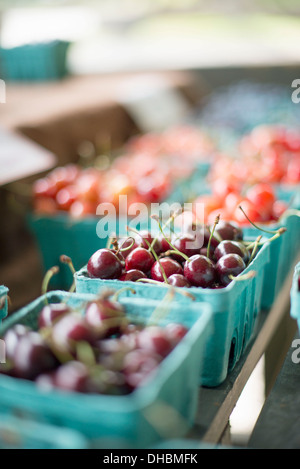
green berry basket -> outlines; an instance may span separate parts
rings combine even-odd
[[[300,262],[298,262],[294,268],[294,273],[291,290],[290,293],[290,298],[291,306],[290,313],[291,317],[297,321],[298,330],[300,333],[300,287],[299,289],[300,283]]]
[[[7,297],[8,291],[9,291],[7,287],[3,285],[0,285],[0,325],[2,321],[7,315],[8,313],[8,304]]]
[[[12,416],[8,414],[0,414],[0,449],[8,449],[12,450],[19,449],[48,449],[88,449],[88,444],[85,438],[78,432],[70,429],[44,424],[29,420],[25,420],[20,417]]]
[[[0,67],[3,78],[8,81],[47,81],[60,79],[67,75],[67,52],[71,42],[59,40],[47,41],[49,42],[27,44],[9,48],[0,48]]]
[[[170,305],[169,313],[157,323],[163,326],[170,322],[180,322],[188,328],[188,332],[167,357],[162,361],[153,377],[142,387],[138,388],[130,394],[122,396],[115,396],[66,392],[57,390],[49,392],[39,390],[34,382],[11,377],[6,375],[0,375],[0,412],[11,415],[20,415],[26,420],[35,421],[41,424],[53,425],[78,431],[88,440],[90,446],[100,448],[137,448],[148,447],[167,438],[182,438],[194,423],[198,403],[205,349],[207,341],[212,332],[212,313],[209,305],[202,303],[193,304],[189,303],[184,304],[173,301]],[[38,317],[47,297],[49,304],[65,301],[71,306],[79,307],[95,297],[95,295],[82,295],[56,291],[40,297],[5,320],[0,329],[0,337],[15,324],[24,324],[36,329]],[[118,300],[124,307],[130,319],[146,323],[160,302],[120,296]]]
[[[176,299],[184,308],[192,300],[182,292],[190,294],[195,298],[195,303],[204,302],[212,306],[214,332],[210,337],[206,348],[202,380],[203,386],[214,387],[222,383],[238,361],[253,335],[256,319],[261,309],[261,302],[263,294],[263,288],[264,278],[270,255],[270,243],[266,242],[243,273],[255,272],[255,276],[240,281],[234,280],[226,288],[216,289],[194,287],[177,290]],[[119,290],[125,287],[132,287],[138,296],[142,298],[145,304],[154,299],[161,300],[169,289],[164,283],[158,285],[116,280],[104,280],[88,277],[86,266],[75,273],[76,292],[81,293],[97,294],[104,288]],[[123,294],[130,296],[133,294],[129,290]]]

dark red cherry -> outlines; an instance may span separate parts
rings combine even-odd
[[[52,330],[52,340],[54,345],[60,352],[64,353],[74,354],[76,352],[77,344],[80,342],[84,342],[93,343],[95,339],[95,333],[87,323],[85,320],[85,318],[75,313],[71,313],[64,316],[57,322],[53,325]]]
[[[227,254],[238,254],[243,259],[245,263],[248,261],[249,257],[249,253],[247,249],[242,243],[232,240],[223,240],[216,248],[214,252],[214,256],[217,262],[222,256],[223,256]]]
[[[172,243],[175,248],[182,253],[189,257],[199,253],[199,250],[201,246],[199,245],[198,240],[194,235],[187,233],[188,234],[183,234],[179,236],[175,236],[172,240]],[[184,258],[178,254],[173,254],[172,252],[172,258],[173,258],[179,262],[183,262]]]
[[[55,372],[54,378],[53,378],[55,386],[65,391],[81,392],[84,393],[89,391],[89,373],[88,369],[85,364],[79,361],[74,360],[65,363],[59,366]]]
[[[147,278],[146,274],[145,273],[141,271],[136,269],[132,269],[127,272],[126,271],[121,275],[120,280],[123,281],[131,281],[135,282],[137,280],[141,278]]]
[[[86,307],[85,312],[85,320],[87,324],[94,332],[98,339],[100,336],[101,338],[108,337],[114,334],[121,332],[124,321],[125,313],[123,308],[121,304],[106,298],[98,301],[93,301],[89,303]]]
[[[172,342],[167,334],[163,328],[155,325],[151,325],[141,330],[137,337],[137,344],[140,349],[146,350],[150,353],[159,355],[162,357],[166,357],[171,351],[173,346]]]
[[[221,257],[218,261],[216,265],[216,270],[218,275],[219,281],[222,285],[226,286],[233,280],[229,277],[232,276],[237,277],[246,267],[246,264],[240,256],[236,254],[228,254]]]
[[[175,260],[171,258],[167,257],[163,258],[162,257],[159,261],[155,261],[151,269],[151,277],[152,279],[160,282],[164,282],[164,279],[163,270],[167,278],[174,274],[183,274],[183,269],[181,265]]]
[[[52,352],[39,333],[34,331],[31,331],[19,338],[18,344],[15,349],[13,360],[14,366],[14,375],[20,378],[31,380],[35,379],[40,373],[46,372],[52,370],[57,367],[58,362]]]
[[[195,238],[195,239],[199,247],[198,254],[200,249],[207,246],[210,239],[210,244],[212,249],[213,249],[219,244],[220,240],[220,238],[214,233],[211,237],[211,232],[208,228],[207,226],[198,224],[200,225],[192,225],[189,232],[196,237]]]
[[[5,350],[6,358],[9,360],[13,360],[15,352],[16,347],[18,343],[21,338],[22,337],[28,334],[31,330],[30,328],[24,325],[20,324],[16,324],[16,325],[9,329],[8,329],[3,338],[5,345]]]
[[[52,304],[48,304],[43,307],[40,313],[38,320],[38,325],[40,329],[43,328],[52,326],[56,321],[64,315],[70,312],[70,309],[68,305],[64,303],[54,303]]]
[[[190,283],[184,275],[180,274],[172,274],[172,275],[168,277],[168,284],[176,287],[185,287],[189,288],[191,285]]]
[[[191,285],[206,288],[211,287],[214,283],[217,277],[215,268],[214,264],[210,259],[205,256],[199,254],[199,255],[192,256],[189,260],[185,262],[184,267],[184,274],[186,278],[187,278]]]
[[[215,229],[215,232],[224,240],[234,240],[239,241],[243,239],[243,232],[241,228],[237,225],[232,222],[224,221],[225,220],[220,220]]]
[[[115,279],[119,278],[122,272],[122,264],[121,262],[112,250],[103,248],[95,252],[90,258],[87,265],[87,271],[90,277],[105,279]]]
[[[127,271],[132,270],[139,270],[145,273],[146,275],[151,269],[151,268],[155,261],[153,256],[150,251],[142,247],[139,247],[135,249],[127,256],[125,263],[125,267]]]
[[[161,248],[162,251],[160,252],[165,252],[171,249],[172,249],[172,247],[169,243],[171,242],[171,239],[167,237],[168,238],[164,238],[163,235],[161,238],[160,236]]]
[[[119,260],[122,266],[122,270],[125,266],[125,259],[122,252],[121,251],[117,251],[113,249],[110,250],[116,255],[116,256]]]
[[[121,250],[122,255],[124,259],[136,248],[139,246],[139,245],[136,240],[133,239],[135,238],[130,237],[123,239],[119,240],[119,247]]]
[[[187,334],[188,330],[185,326],[179,323],[168,323],[165,328],[165,332],[172,343],[172,346],[175,347],[186,334]]]
[[[148,379],[150,374],[156,370],[160,363],[162,358],[158,354],[151,353],[147,350],[140,349],[136,349],[128,353],[124,358],[124,364],[123,371],[126,382],[129,388],[133,390],[141,385]]]
[[[149,244],[151,246],[153,241],[154,241],[153,248],[156,253],[156,254],[160,254],[162,251],[162,246],[161,241],[158,236],[157,238],[153,236],[150,232],[143,230],[136,235],[136,242],[138,245],[147,249],[149,248]]]

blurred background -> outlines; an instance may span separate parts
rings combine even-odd
[[[237,138],[260,124],[283,124],[296,127],[299,123],[299,105],[292,102],[292,81],[300,77],[300,3],[296,0],[230,0],[206,2],[202,0],[101,0],[97,1],[19,0],[0,0],[0,78],[2,82],[0,105],[0,283],[9,286],[11,301],[10,310],[14,311],[38,296],[45,268],[36,237],[28,220],[32,213],[32,187],[37,180],[56,167],[100,157],[96,160],[103,170],[109,165],[113,154],[123,148],[131,138],[142,133],[159,132],[170,127],[187,123],[202,129],[222,149],[228,149]],[[255,389],[259,391],[258,402],[254,401],[253,415],[248,399],[246,413],[254,416],[262,403],[263,391],[256,381]],[[57,231],[44,231],[43,245],[59,244]],[[249,421],[240,412],[236,422],[238,439],[243,433],[243,425],[247,426]],[[81,242],[90,244],[85,232],[80,232]],[[82,266],[79,260],[76,269]]]
[[[104,169],[113,153],[119,151],[134,136],[141,133],[162,131],[169,127],[188,123],[206,132],[219,149],[228,149],[237,138],[257,125],[278,123],[292,126],[299,125],[299,106],[291,101],[292,83],[299,75],[300,4],[295,0],[281,1],[228,0],[207,2],[192,0],[116,0],[84,1],[32,0],[0,1],[0,76],[1,80],[0,127],[0,170],[2,226],[0,237],[0,253],[1,259],[0,280],[20,289],[14,303],[15,309],[36,295],[41,272],[37,250],[29,248],[34,242],[25,217],[31,210],[31,184],[52,168],[99,154],[98,164]],[[13,263],[20,264],[20,254],[27,267],[29,258],[35,287],[24,288],[22,269],[14,270]]]

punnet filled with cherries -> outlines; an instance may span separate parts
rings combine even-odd
[[[159,366],[186,334],[188,330],[182,323],[169,322],[164,326],[160,326],[157,319],[160,315],[159,305],[147,321],[129,319],[127,310],[118,299],[119,292],[106,290],[94,299],[88,300],[79,308],[71,307],[67,302],[51,303],[47,300],[38,315],[38,328],[18,323],[6,330],[3,338],[6,345],[6,363],[0,364],[0,373],[19,379],[34,381],[39,389],[48,391],[54,389],[70,392],[89,393],[105,395],[129,395],[136,389],[148,383],[153,377]],[[53,268],[48,278],[55,272]],[[172,295],[165,300],[172,300]]]
[[[242,228],[233,222],[221,220],[218,215],[212,225],[197,223],[191,223],[179,232],[175,230],[166,234],[166,227],[171,224],[181,211],[176,213],[172,214],[169,220],[163,226],[158,216],[154,215],[152,217],[159,227],[158,234],[153,234],[149,231],[139,231],[128,227],[128,237],[120,239],[111,238],[106,248],[99,249],[89,259],[87,265],[87,274],[90,278],[109,279],[156,284],[164,283],[174,287],[197,287],[215,289],[226,288],[234,279],[244,279],[255,274],[252,270],[243,276],[243,272],[252,261],[265,241],[260,233],[255,240],[245,240]],[[267,242],[280,237],[286,230],[283,226],[271,232],[273,236]]]

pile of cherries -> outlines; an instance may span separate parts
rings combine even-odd
[[[0,364],[0,372],[14,377],[33,381],[42,389],[47,391],[57,388],[66,391],[112,395],[130,394],[138,387],[146,384],[162,361],[187,333],[187,329],[180,323],[168,323],[164,328],[153,323],[145,325],[135,324],[128,319],[123,306],[106,292],[96,299],[85,304],[82,311],[71,308],[66,302],[45,304],[38,317],[38,328],[34,329],[20,323],[7,330],[3,338],[6,346],[6,364]]]
[[[249,225],[249,221],[244,216],[239,207],[242,206],[253,222],[267,224],[277,222],[280,218],[288,209],[288,204],[277,198],[276,193],[271,184],[265,183],[259,183],[245,187],[235,183],[233,179],[226,181],[226,179],[219,178],[211,182],[211,193],[200,195],[193,201],[193,210],[196,218],[197,203],[204,205],[204,220],[208,223],[212,223],[218,213],[221,215],[223,220],[233,221],[240,226],[245,226]]]
[[[138,203],[148,204],[161,202],[169,196],[177,181],[190,175],[198,161],[212,152],[212,143],[202,131],[192,126],[184,126],[169,129],[164,132],[152,133],[145,133],[129,140],[118,156],[113,158],[102,155],[90,158],[89,165],[73,164],[57,167],[51,171],[45,176],[35,181],[32,190],[32,203],[34,211],[39,214],[54,215],[61,212],[66,212],[71,218],[79,218],[96,215],[98,205],[102,203],[109,203],[113,204],[117,212],[122,212],[123,208],[119,196],[127,196],[127,205]],[[105,165],[101,161],[106,158],[108,160]]]
[[[243,241],[243,229],[232,223],[218,220],[212,227],[205,225],[191,225],[185,232],[168,237],[160,229],[160,235],[156,237],[152,236],[150,232],[144,231],[136,232],[133,237],[126,238],[118,242],[114,242],[112,247],[100,249],[91,256],[87,264],[87,275],[92,278],[109,279],[118,279],[122,281],[135,281],[149,283],[158,283],[163,282],[176,287],[189,287],[193,286],[207,288],[224,288],[237,276],[243,272],[254,255],[253,246]]]

